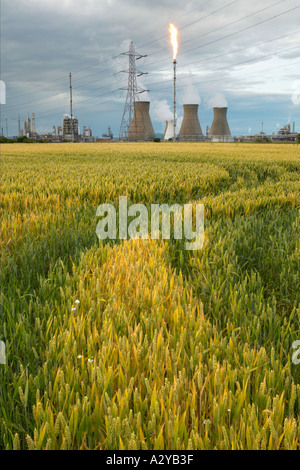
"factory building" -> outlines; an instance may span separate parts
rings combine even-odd
[[[295,122],[293,122],[293,125],[291,129],[291,125],[289,123],[282,127],[278,132],[276,136],[273,136],[273,140],[280,141],[296,141],[297,139],[297,135],[298,135],[295,129]]]
[[[102,134],[102,139],[109,140],[113,140],[113,134],[111,130],[111,128],[109,125],[107,133]]]
[[[29,117],[30,116],[28,116],[25,121],[24,124],[24,135],[28,137],[30,136],[31,132],[31,121]]]
[[[82,130],[82,134],[81,138],[82,142],[94,142],[95,140],[95,139],[92,135],[92,131],[89,125],[88,129],[86,126],[83,126]]]
[[[32,135],[36,134],[35,125],[35,113],[32,113],[31,129],[31,133]]]
[[[83,126],[82,135],[83,138],[87,138],[92,137],[92,132],[89,125],[88,129],[86,126]]]
[[[71,141],[72,139],[77,140],[79,135],[78,120],[76,116],[71,117],[67,114],[65,114],[63,118],[62,125],[62,127],[63,139]]]

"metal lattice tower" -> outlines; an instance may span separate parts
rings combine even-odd
[[[134,113],[134,103],[139,100],[139,94],[144,92],[148,90],[139,90],[137,84],[137,77],[145,74],[136,70],[136,61],[146,56],[144,55],[136,54],[134,45],[131,40],[129,51],[120,55],[127,55],[129,58],[129,70],[123,70],[122,72],[128,73],[128,87],[123,89],[127,90],[127,95],[120,128],[119,137],[120,140],[128,140],[128,136],[131,124],[133,119]]]

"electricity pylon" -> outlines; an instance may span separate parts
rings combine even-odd
[[[136,70],[136,61],[147,56],[138,54],[135,52],[135,48],[131,40],[129,51],[121,54],[122,55],[127,55],[129,58],[129,70],[124,70],[120,72],[128,73],[128,84],[127,88],[122,88],[122,90],[126,90],[127,92],[126,100],[121,123],[119,135],[119,140],[128,140],[129,131],[134,115],[134,105],[135,101],[139,101],[139,94],[149,90],[139,89],[137,83],[137,77],[144,75],[145,74]]]

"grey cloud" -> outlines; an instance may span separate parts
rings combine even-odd
[[[178,58],[178,95],[184,96],[185,84],[189,82],[196,90],[204,105],[210,97],[218,93],[222,94],[238,114],[239,89],[248,97],[250,117],[241,110],[240,124],[247,131],[250,125],[254,128],[252,116],[259,120],[261,100],[268,106],[267,94],[258,96],[252,89],[260,90],[266,80],[266,72],[252,71],[262,63],[273,65],[272,59],[259,57],[299,45],[299,34],[264,44],[260,43],[300,30],[300,9],[239,34],[213,42],[224,36],[298,5],[298,0],[288,0],[260,14],[254,15],[231,26],[227,24],[275,3],[275,0],[265,2],[241,0],[236,4],[202,20],[209,13],[227,4],[229,0],[216,0],[210,3],[196,1],[184,2],[177,0],[128,1],[120,0],[65,0],[46,2],[35,0],[3,0],[2,5],[2,31],[1,78],[7,83],[7,104],[2,113],[7,113],[10,123],[11,134],[17,133],[17,116],[19,112],[24,120],[27,112],[36,111],[37,123],[43,129],[51,129],[52,124],[58,124],[63,114],[68,111],[68,73],[72,70],[74,85],[74,106],[81,125],[90,124],[96,134],[101,134],[110,123],[117,134],[125,99],[125,92],[113,91],[126,86],[126,74],[113,75],[127,66],[126,60],[112,59],[126,46],[124,42],[132,39],[140,52],[149,56],[137,65],[150,74],[143,77],[143,85],[150,89],[149,100],[172,103],[172,60],[168,34],[168,25],[171,20],[180,28],[179,33],[180,48]],[[300,55],[300,49],[279,54],[276,75],[279,87],[289,78],[289,72],[281,69],[280,64],[288,64]],[[239,62],[254,59],[251,66],[236,66]],[[290,69],[290,77],[296,77],[297,64]],[[289,94],[284,94],[287,109],[291,101]],[[209,122],[208,110],[199,109]],[[180,80],[185,76],[195,75],[191,80]],[[270,95],[276,96],[280,90],[270,90]],[[282,116],[282,108],[280,104],[277,120]],[[201,20],[193,25],[184,27],[197,20]]]

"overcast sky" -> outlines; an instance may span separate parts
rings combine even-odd
[[[69,112],[69,71],[73,76],[74,112],[79,120],[79,126],[91,126],[94,135],[102,136],[109,124],[117,137],[125,103],[127,74],[121,71],[128,68],[127,59],[118,55],[127,50],[132,39],[138,53],[148,56],[137,61],[138,70],[148,73],[140,78],[139,86],[150,91],[141,95],[141,99],[150,101],[150,115],[156,132],[163,132],[166,119],[172,119],[173,86],[172,81],[172,52],[168,33],[169,23],[173,22],[179,30],[178,77],[177,83],[178,103],[178,119],[183,117],[183,103],[199,103],[199,120],[204,133],[213,120],[213,106],[228,105],[228,119],[232,134],[244,134],[260,132],[263,120],[265,132],[271,133],[289,122],[296,121],[296,129],[300,132],[300,0],[238,0],[184,1],[174,0],[1,0],[1,79],[7,84],[6,104],[1,107],[1,127],[5,127],[5,116],[8,117],[9,135],[17,135],[19,113],[21,117],[21,128],[27,115],[35,111],[37,132],[43,133],[51,130],[53,125],[60,126],[63,115]]]

